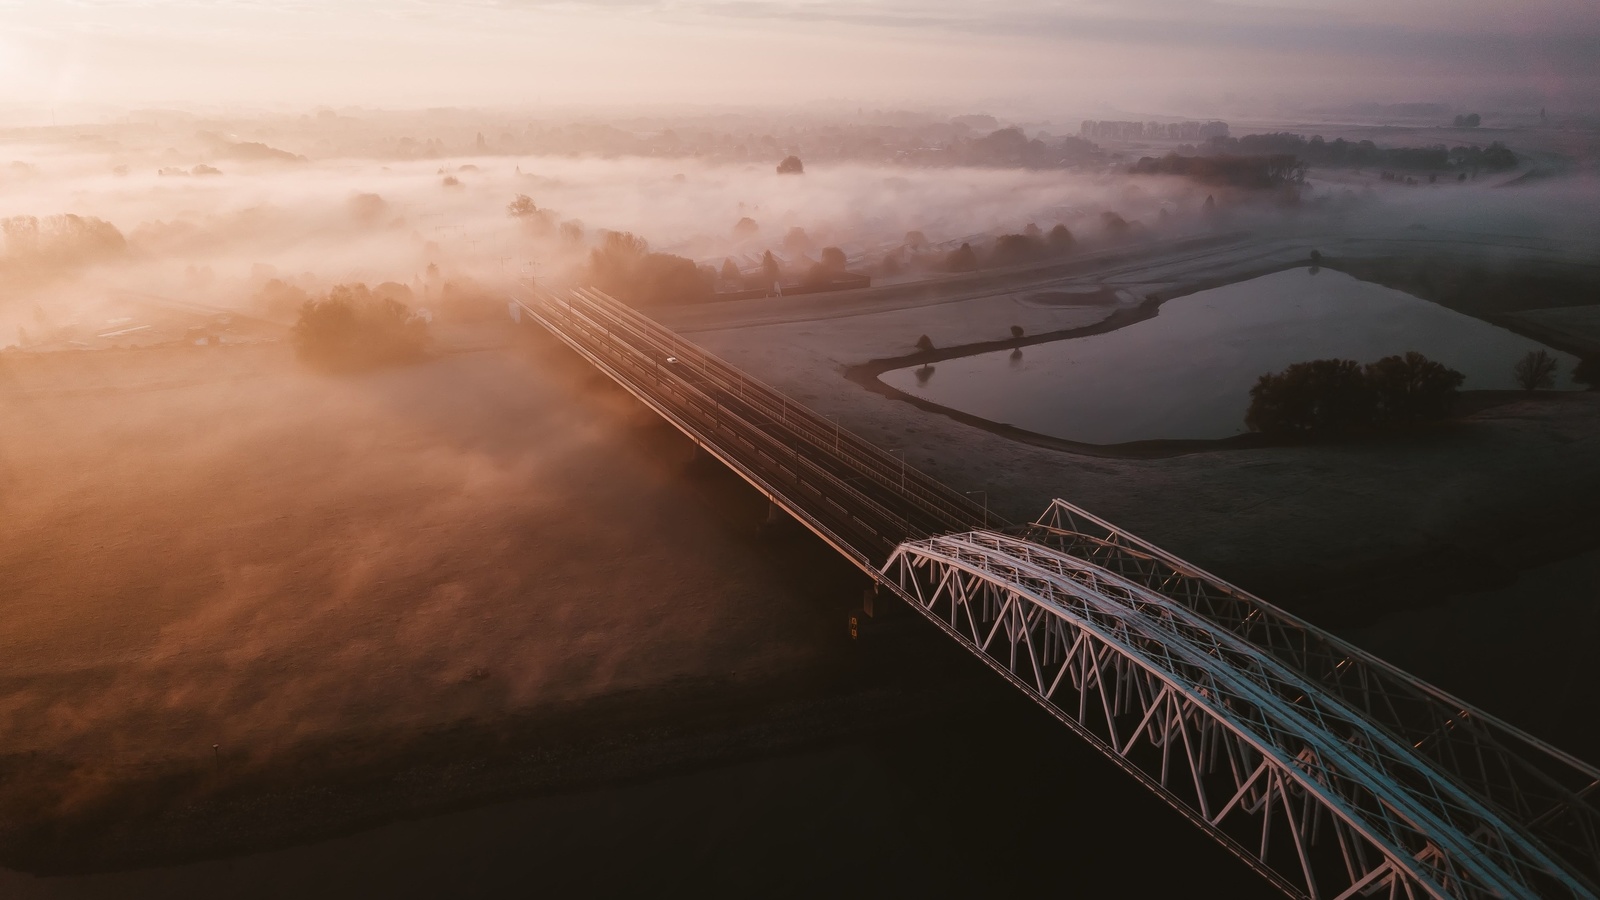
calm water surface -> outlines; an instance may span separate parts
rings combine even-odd
[[[1521,356],[1543,344],[1399,291],[1362,281],[1337,271],[1299,268],[1187,296],[1162,305],[1156,317],[1109,333],[948,360],[931,367],[895,369],[880,376],[891,387],[974,416],[1069,440],[1105,444],[1154,439],[1215,439],[1243,433],[1250,388],[1260,376],[1306,360],[1335,357],[1368,362],[1414,349],[1465,374],[1465,389],[1514,389],[1512,366]],[[1574,357],[1556,352],[1562,364],[1557,387],[1569,388]]]

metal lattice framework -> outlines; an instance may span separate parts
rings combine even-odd
[[[1593,771],[1307,625],[1059,500],[1024,536],[983,531],[905,542],[883,568],[887,581],[915,607],[1286,892],[1303,897],[1594,897],[1594,852],[1567,843],[1574,834],[1592,836],[1595,811],[1578,794],[1595,781]],[[1423,707],[1432,709],[1442,730],[1415,741]],[[1475,760],[1465,768],[1444,763],[1463,753]],[[1561,774],[1586,783],[1574,791],[1561,782]]]

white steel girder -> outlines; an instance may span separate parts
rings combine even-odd
[[[980,531],[903,543],[883,568],[885,581],[915,607],[1291,895],[1317,898],[1389,895],[1415,897],[1593,897],[1593,887],[1540,842],[1360,711],[1306,679],[1297,669],[1170,597],[1101,566],[1031,540]]]
[[[1460,788],[1550,850],[1592,890],[1600,876],[1600,812],[1595,791],[1600,785],[1600,770],[1246,592],[1062,500],[1057,500],[1025,533],[1029,539],[1089,561],[1169,597],[1242,638],[1289,667],[1421,757]]]

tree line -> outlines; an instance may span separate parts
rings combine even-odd
[[[1413,350],[1405,354],[1386,357],[1364,366],[1349,359],[1323,359],[1294,364],[1278,373],[1262,375],[1251,389],[1246,428],[1273,438],[1291,440],[1333,440],[1362,434],[1401,430],[1442,421],[1450,417],[1465,376]],[[1525,392],[1554,388],[1560,360],[1543,348],[1527,352],[1513,366],[1513,379]],[[1583,357],[1572,373],[1573,380],[1594,389],[1600,386],[1600,353]]]
[[[1207,141],[1200,150],[1190,147],[1179,148],[1181,152],[1254,157],[1280,155],[1291,155],[1313,166],[1336,168],[1377,168],[1422,171],[1438,171],[1452,168],[1491,171],[1498,171],[1515,168],[1519,158],[1501,142],[1494,142],[1487,147],[1461,146],[1450,148],[1442,144],[1425,147],[1401,148],[1380,148],[1369,140],[1353,142],[1340,138],[1328,141],[1318,134],[1308,138],[1288,131],[1231,137],[1218,137]]]

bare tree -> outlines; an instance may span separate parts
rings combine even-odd
[[[1545,349],[1530,351],[1514,365],[1514,376],[1519,386],[1524,390],[1529,391],[1552,388],[1555,382],[1555,376],[1559,367],[1557,359]]]

